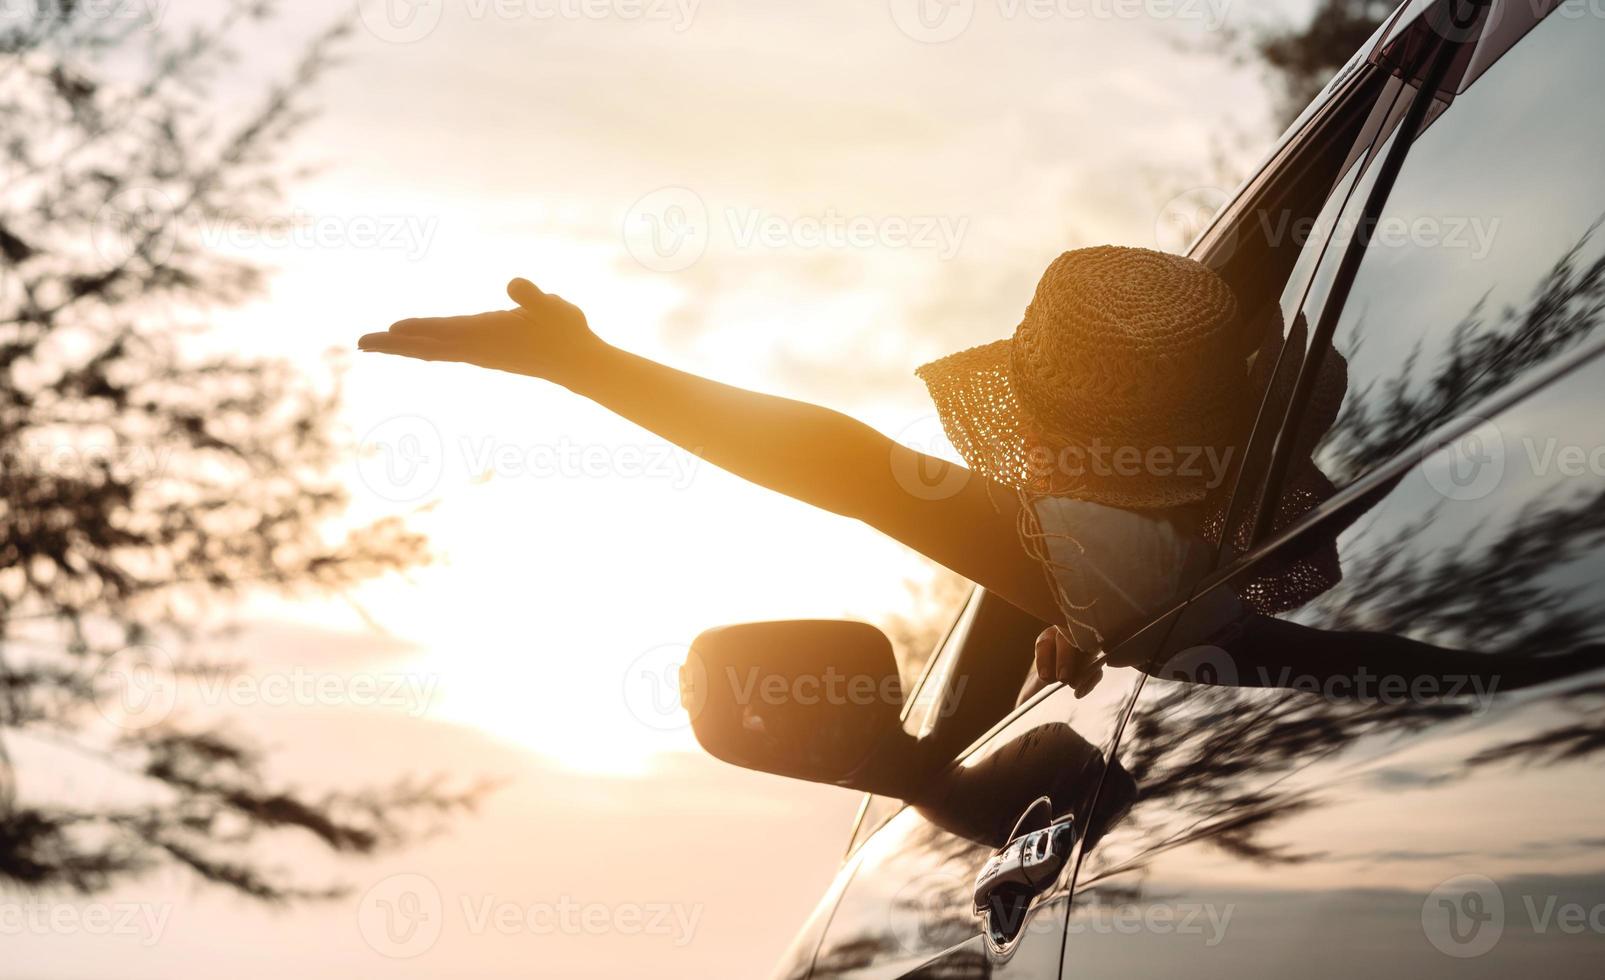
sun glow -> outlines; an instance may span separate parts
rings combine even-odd
[[[474,726],[573,768],[596,773],[642,776],[662,754],[697,750],[680,706],[675,669],[698,631],[722,623],[759,619],[854,615],[868,617],[909,604],[905,581],[930,574],[928,568],[904,549],[859,526],[751,487],[696,460],[670,462],[667,449],[620,423],[580,413],[563,438],[601,447],[634,446],[658,468],[639,473],[579,472],[562,477],[503,471],[444,487],[438,505],[415,519],[445,553],[443,563],[380,589],[365,603],[384,624],[425,650],[410,667],[440,681],[431,717]],[[510,459],[541,457],[553,444],[530,434],[505,455]],[[534,402],[573,400],[566,392],[530,395]],[[494,438],[512,439],[504,428]]]

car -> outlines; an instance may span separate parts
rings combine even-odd
[[[865,794],[841,870],[776,970],[777,978],[1335,977],[1597,977],[1605,960],[1605,318],[1605,15],[1581,0],[1410,1],[1337,74],[1189,250],[1227,279],[1266,341],[1254,357],[1259,407],[1243,452],[1224,477],[1216,568],[1191,591],[1106,644],[1108,671],[1085,697],[1058,683],[1020,697],[1041,622],[976,589],[916,681],[903,690],[886,637],[863,623],[757,623],[708,631],[694,645],[686,688],[698,740],[716,757],[757,770],[849,787]]]

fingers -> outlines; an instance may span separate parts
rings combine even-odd
[[[1094,656],[1077,648],[1065,632],[1058,627],[1051,627],[1039,634],[1035,644],[1034,655],[1036,675],[1043,682],[1057,681],[1071,687],[1078,698],[1083,697],[1096,687],[1103,677],[1103,663]]]
[[[463,360],[465,354],[495,326],[494,318],[507,314],[491,312],[468,316],[413,318],[396,321],[387,331],[363,335],[358,341],[359,350],[400,355],[428,360],[447,361]]]
[[[1082,670],[1074,678],[1071,684],[1077,699],[1085,698],[1098,684],[1102,680],[1104,669],[1102,662],[1094,662]]]
[[[485,359],[488,355],[507,349],[509,344],[527,335],[531,325],[566,324],[573,320],[584,328],[584,315],[557,295],[544,293],[527,279],[517,278],[508,283],[507,294],[519,305],[518,309],[494,311],[464,316],[407,318],[396,322],[386,332],[363,335],[358,342],[358,349],[428,360],[463,361],[490,365]]]
[[[496,311],[462,316],[409,318],[395,322],[389,329],[392,334],[427,337],[444,339],[468,329],[490,325],[490,319],[499,315]]]
[[[389,328],[389,332],[396,335],[428,336],[437,334],[453,328],[452,323],[464,319],[457,317],[432,317],[428,318],[409,318],[398,321]]]
[[[1074,690],[1077,699],[1083,698],[1093,690],[1102,679],[1104,667],[1102,661],[1097,655],[1078,648],[1061,629],[1058,634],[1060,642],[1057,648],[1057,668],[1059,679]]]
[[[540,289],[527,279],[520,277],[511,280],[506,287],[507,296],[522,307],[531,307],[539,304],[547,296]]]
[[[402,341],[397,335],[385,332],[366,334],[360,337],[357,343],[358,349],[365,351],[388,352],[390,347]]]
[[[576,316],[583,317],[578,308],[557,294],[544,292],[527,279],[515,278],[508,283],[507,294],[529,318]]]
[[[1054,635],[1058,630],[1054,627],[1049,627],[1038,636],[1035,642],[1034,654],[1036,673],[1039,679],[1045,682],[1050,682],[1054,680],[1056,675],[1056,659]]]
[[[358,350],[396,355],[431,361],[448,361],[457,360],[451,345],[433,338],[384,332],[365,335],[358,340]]]
[[[1056,627],[1054,631],[1055,659],[1055,679],[1066,685],[1071,685],[1080,666],[1078,662],[1080,654],[1063,630]]]

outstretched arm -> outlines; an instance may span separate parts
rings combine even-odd
[[[526,280],[516,279],[507,291],[520,308],[471,316],[402,320],[385,332],[361,337],[361,349],[431,360],[457,361],[538,377],[558,383],[743,478],[805,502],[866,523],[1044,620],[1057,620],[1057,610],[1040,566],[1022,548],[1016,530],[1019,506],[1016,494],[956,465],[901,446],[870,427],[841,413],[803,402],[758,393],[694,376],[605,344],[592,333],[581,310],[555,295],[544,294]]]

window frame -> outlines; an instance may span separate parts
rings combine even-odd
[[[1399,100],[1410,96],[1400,91],[1404,83],[1369,61],[1348,76],[1341,95],[1335,96],[1289,153],[1316,153],[1332,130],[1340,130],[1357,116],[1363,116],[1328,191],[1321,208],[1347,183],[1337,214],[1344,213],[1385,143],[1389,120],[1397,117]],[[1216,556],[1216,568],[1225,566],[1254,545],[1254,536],[1239,550],[1235,530],[1243,520],[1256,517],[1243,509],[1275,499],[1271,492],[1279,434],[1295,402],[1272,403],[1290,349],[1285,337],[1267,376],[1271,380],[1254,412],[1254,418],[1228,500]],[[1234,221],[1250,220],[1272,203],[1272,189],[1287,178],[1285,170],[1297,169],[1301,175],[1311,166],[1292,157],[1278,155],[1275,172],[1267,174],[1253,206],[1239,209]],[[1302,308],[1339,223],[1335,221],[1323,233],[1304,242],[1300,252],[1315,251],[1316,258],[1299,290],[1298,311]],[[1237,235],[1229,230],[1210,240],[1202,239],[1194,257],[1208,264],[1218,262],[1216,249],[1229,247]],[[1300,372],[1304,369],[1309,338],[1305,349],[1297,352]],[[1296,259],[1284,291],[1299,270]],[[1288,318],[1283,330],[1291,330],[1292,320]]]
[[[975,585],[962,603],[906,694],[899,720],[905,730],[928,685],[935,682],[939,668],[945,674],[949,667],[939,667],[939,662],[958,658],[963,638],[959,634],[962,627],[967,633],[966,618],[972,616],[972,609],[981,602],[982,587]],[[843,858],[844,863],[882,826],[901,810],[904,802],[888,812],[872,826],[865,825],[876,799],[892,799],[865,792],[852,821]],[[922,731],[928,728],[930,718],[941,716],[942,703],[951,692],[942,691],[937,702],[926,707],[927,717],[921,724]]]
[[[1201,592],[1364,498],[1382,484],[1411,468],[1422,456],[1475,429],[1480,418],[1502,412],[1605,350],[1605,337],[1576,350],[1460,413],[1456,418],[1425,435],[1282,530],[1274,532],[1269,523],[1286,480],[1304,416],[1305,399],[1320,369],[1320,359],[1308,359],[1301,365],[1293,399],[1275,433],[1269,470],[1260,486],[1261,492],[1249,547],[1209,575],[1194,594]],[[1386,159],[1369,161],[1368,166],[1385,166],[1359,219],[1364,222],[1380,214],[1387,204],[1395,181],[1426,128],[1441,118],[1444,107],[1441,75],[1475,60],[1476,76],[1463,86],[1456,85],[1454,95],[1464,91],[1526,38],[1531,28],[1560,6],[1552,3],[1519,33],[1504,32],[1497,53],[1489,57],[1491,38],[1500,31],[1500,19],[1485,17],[1474,35],[1449,42],[1440,37],[1437,45],[1417,50],[1422,64],[1399,63],[1393,70],[1424,78],[1398,128],[1414,134],[1394,147]],[[1329,340],[1347,305],[1354,278],[1370,244],[1369,235],[1356,235],[1347,245],[1339,263],[1349,268],[1346,279],[1341,268],[1311,327],[1309,342],[1312,350]],[[1411,27],[1430,32],[1427,19],[1454,0],[1431,3],[1409,23],[1401,22],[1377,50],[1378,55],[1406,47],[1398,38]],[[1232,491],[1235,505],[1242,485]]]
[[[1448,10],[1455,0],[1427,3],[1419,16],[1399,24],[1372,56],[1370,71],[1392,74],[1398,84],[1418,79],[1414,93],[1397,93],[1409,99],[1400,116],[1396,100],[1385,111],[1362,166],[1380,168],[1357,214],[1360,233],[1351,237],[1338,257],[1330,287],[1311,321],[1307,294],[1301,298],[1297,315],[1304,315],[1309,326],[1308,350],[1319,351],[1329,339],[1348,300],[1349,292],[1370,241],[1368,229],[1386,206],[1395,180],[1427,122],[1443,81],[1459,51],[1474,50],[1488,22],[1484,19],[1475,36],[1451,42],[1433,30],[1433,18]],[[1321,357],[1305,357],[1299,367],[1293,390],[1279,420],[1258,418],[1250,444],[1251,453],[1261,439],[1260,426],[1269,421],[1275,426],[1264,438],[1270,439],[1270,454],[1255,497],[1250,497],[1252,528],[1245,553],[1258,553],[1267,538],[1280,536],[1271,525],[1296,452],[1305,409],[1321,368]],[[1333,501],[1326,501],[1298,519],[1289,530],[1307,525]],[[1241,486],[1234,488],[1227,528],[1235,526]],[[1217,573],[1240,566],[1242,555],[1223,562]],[[1330,239],[1321,243],[1323,253],[1317,265],[1324,263]],[[1390,144],[1385,134],[1391,128],[1399,138]],[[1355,180],[1357,188],[1367,175],[1362,171]],[[1218,576],[1209,576],[1203,587],[1214,584]],[[1379,57],[1392,58],[1394,63],[1386,67]],[[1228,547],[1223,534],[1223,552]]]

